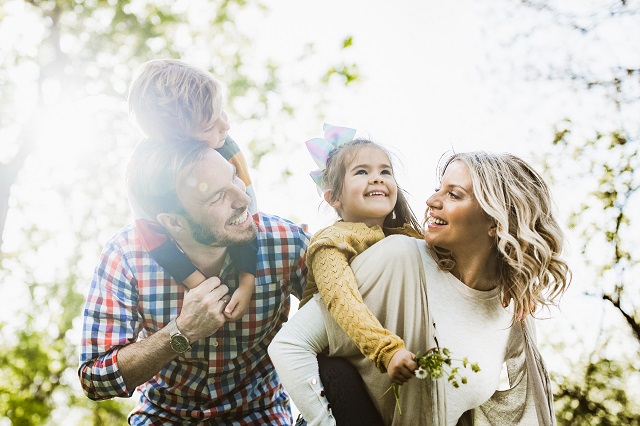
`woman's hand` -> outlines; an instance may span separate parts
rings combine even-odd
[[[396,352],[391,359],[387,367],[387,372],[393,383],[401,385],[415,377],[414,371],[418,368],[418,366],[414,359],[416,355],[405,349],[401,349]]]

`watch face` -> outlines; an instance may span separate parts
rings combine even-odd
[[[179,334],[177,335],[172,336],[171,340],[171,344],[172,348],[175,352],[182,353],[190,349],[189,341],[188,340],[185,336]]]

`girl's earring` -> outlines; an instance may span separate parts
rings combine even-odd
[[[396,213],[395,209],[394,211],[393,209],[391,218],[394,220],[397,218]]]

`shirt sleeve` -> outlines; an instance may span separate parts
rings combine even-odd
[[[311,265],[318,290],[328,310],[336,321],[349,337],[357,346],[363,355],[373,362],[380,371],[384,372],[389,361],[396,352],[405,347],[403,340],[398,336],[385,329],[364,303],[358,288],[358,284],[349,262],[358,254],[385,236],[379,228],[369,228],[351,235],[343,234],[345,238],[338,242],[331,238],[323,238],[324,242],[313,247]]]
[[[78,375],[84,392],[91,400],[101,400],[116,397],[130,397],[134,390],[127,389],[118,367],[117,356],[120,347],[135,341],[137,337],[141,320],[137,311],[138,300],[136,288],[136,281],[119,247],[113,242],[106,246],[101,255],[99,263],[95,270],[85,305],[83,331]]]
[[[308,269],[306,261],[307,249],[309,245],[310,236],[300,227],[297,233],[295,248],[296,252],[294,257],[295,261],[295,266],[291,269],[290,280],[290,286],[292,294],[300,300],[307,283],[307,275]]]

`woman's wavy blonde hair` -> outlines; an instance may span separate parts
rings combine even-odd
[[[551,304],[565,292],[571,282],[571,273],[566,262],[560,257],[565,236],[554,216],[550,190],[541,176],[525,161],[509,153],[497,154],[480,152],[456,153],[444,159],[439,168],[439,176],[441,180],[448,165],[455,161],[463,162],[470,172],[474,194],[482,209],[496,224],[495,244],[498,256],[498,282],[503,304],[514,303],[514,320],[522,320],[528,315],[534,314],[539,306]],[[455,267],[455,261],[450,252],[437,248],[440,268],[449,271]]]

